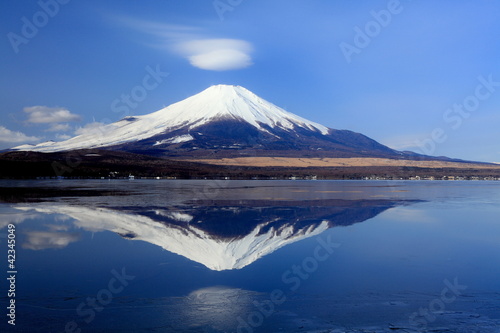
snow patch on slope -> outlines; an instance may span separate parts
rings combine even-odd
[[[173,220],[175,220],[181,222],[187,222],[187,223],[192,221],[194,217],[192,215],[184,213],[176,212],[172,212],[160,210],[155,210],[156,215],[164,216]]]
[[[152,146],[155,146],[165,144],[173,144],[191,141],[192,140],[195,138],[189,134],[185,135],[183,135],[159,141],[155,141],[157,142]]]

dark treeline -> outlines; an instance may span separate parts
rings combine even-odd
[[[9,152],[0,154],[0,178],[7,179],[32,179],[41,177],[84,178],[127,178],[131,175],[137,178],[144,177],[153,177],[186,179],[213,178],[222,179],[226,178],[237,179],[368,179],[430,179],[469,179],[500,178],[500,168],[482,169],[460,168],[441,168],[393,167],[309,167],[305,168],[293,167],[256,167],[234,166],[220,166],[189,162],[129,153],[103,150],[81,150],[71,152],[49,153],[25,152]]]

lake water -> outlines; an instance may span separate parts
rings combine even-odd
[[[15,275],[15,296],[9,296],[10,279],[1,283],[1,332],[392,332],[500,332],[500,182],[475,181],[248,181],[180,180],[46,180],[42,181],[0,181],[0,244],[5,278]],[[15,274],[8,273],[8,241],[15,234]],[[9,303],[15,299],[15,326],[8,323]]]

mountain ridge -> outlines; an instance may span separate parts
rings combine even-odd
[[[183,127],[187,127],[189,131],[213,121],[224,120],[233,120],[244,121],[258,129],[267,132],[266,127],[277,127],[291,129],[297,124],[327,135],[329,128],[290,113],[259,97],[241,86],[223,85],[214,85],[193,96],[172,104],[155,112],[139,116],[128,116],[114,123],[106,125],[99,129],[61,142],[47,142],[36,145],[24,145],[12,148],[18,150],[27,150],[53,152],[74,149],[99,148],[147,139],[163,132],[174,132]],[[116,132],[106,143],[98,143],[99,140],[105,139],[110,130]],[[140,121],[140,126],[129,126]],[[186,142],[182,140],[176,142],[172,139],[171,143]],[[93,135],[102,136],[99,138],[92,138]],[[80,137],[80,141],[74,140]],[[135,127],[135,131],[130,129]]]
[[[214,85],[199,93],[154,112],[143,115],[125,117],[119,121],[96,128],[78,136],[59,142],[46,142],[35,145],[21,145],[7,151],[27,151],[47,153],[68,152],[87,149],[95,149],[122,152],[181,160],[194,160],[198,161],[231,158],[267,157],[308,158],[380,158],[400,160],[422,160],[470,162],[452,158],[428,156],[412,152],[394,150],[362,134],[347,130],[332,129],[289,112],[267,101],[241,86],[229,85]]]
[[[214,85],[197,94],[152,113],[144,115],[126,117],[116,122],[61,142],[46,142],[35,145],[22,145],[11,149],[21,151],[55,152],[82,149],[108,149],[160,156],[239,156],[308,155],[338,157],[360,156],[393,157],[408,155],[385,146],[361,134],[346,130],[332,129],[289,112],[263,99],[241,86],[225,85]]]

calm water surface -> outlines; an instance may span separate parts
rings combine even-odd
[[[8,325],[9,284],[5,281],[0,285],[2,308],[1,332],[162,332],[394,332],[500,332],[500,182],[382,181],[303,181],[65,180],[61,181],[1,181],[3,189],[0,199],[0,247],[2,252],[4,276],[8,277],[7,246],[9,224],[14,225],[16,240],[15,326]]]

